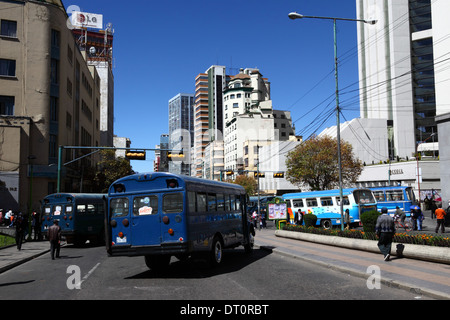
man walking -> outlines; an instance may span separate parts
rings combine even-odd
[[[376,233],[379,238],[378,245],[380,251],[384,256],[384,261],[389,261],[390,257],[391,248],[393,237],[395,233],[395,226],[393,218],[388,215],[388,211],[386,207],[383,207],[381,211],[383,213],[377,218],[376,227]]]
[[[446,211],[442,209],[442,204],[439,204],[438,209],[435,210],[436,220],[437,218],[437,224],[435,229],[435,233],[438,233],[440,227],[442,233],[445,233],[445,229],[444,225],[445,219]]]
[[[50,245],[51,257],[53,261],[55,258],[55,251],[56,253],[56,258],[59,258],[60,248],[61,231],[61,227],[59,225],[59,221],[60,220],[56,219],[52,222],[55,223],[49,228],[48,232],[48,236],[50,243]]]

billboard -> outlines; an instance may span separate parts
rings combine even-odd
[[[72,13],[71,18],[71,22],[73,27],[78,28],[89,28],[102,29],[103,27],[103,15],[99,14],[95,14],[83,12],[79,12],[77,11]]]

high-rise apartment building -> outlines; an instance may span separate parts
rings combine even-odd
[[[205,73],[201,73],[195,78],[194,121],[194,145],[193,150],[195,162],[192,164],[193,170],[192,174],[201,178],[204,171],[204,161],[203,161],[205,149],[209,142],[217,140],[223,140],[223,91],[229,78],[226,74],[226,67],[212,65]]]
[[[411,0],[381,1],[377,0],[356,0],[358,19],[374,19],[378,21],[376,25],[358,24],[358,43],[360,86],[360,105],[362,118],[386,119],[388,128],[389,144],[389,155],[391,159],[397,156],[404,158],[412,156],[421,142],[439,142],[435,116],[450,112],[450,90],[448,90],[448,80],[450,76],[449,59],[450,45],[448,12],[450,11],[449,1]]]
[[[190,175],[190,153],[193,145],[194,123],[193,117],[194,99],[194,94],[181,94],[181,93],[169,100],[169,148],[172,150],[182,150],[185,158],[185,160],[181,161],[174,159],[169,162],[169,172],[186,175]]]

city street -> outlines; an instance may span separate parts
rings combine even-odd
[[[193,260],[179,261],[173,257],[169,269],[162,274],[156,274],[147,268],[142,257],[108,257],[103,247],[92,247],[76,248],[69,245],[62,248],[60,259],[51,260],[48,253],[10,270],[0,274],[0,299],[5,300],[131,300],[225,300],[263,300],[269,304],[273,300],[372,300],[380,299],[395,300],[428,299],[416,293],[384,286],[377,290],[369,290],[365,279],[323,267],[301,260],[273,253],[269,250],[255,249],[253,254],[249,256],[240,248],[226,251],[224,265],[212,270],[203,260]],[[273,232],[267,229],[262,232]]]

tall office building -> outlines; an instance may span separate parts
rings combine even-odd
[[[378,19],[377,25],[358,24],[358,42],[360,89],[360,106],[362,118],[386,119],[388,128],[389,144],[389,154],[391,158],[398,156],[403,158],[412,156],[420,142],[438,142],[437,127],[434,116],[450,112],[450,90],[448,90],[448,80],[450,76],[450,39],[449,35],[450,25],[448,17],[450,6],[449,1],[409,0],[381,1],[377,0],[356,0],[358,19]]]
[[[181,93],[169,100],[169,149],[174,150],[182,150],[185,157],[184,161],[175,160],[175,159],[169,162],[169,172],[186,175],[190,175],[190,152],[193,145],[193,114],[194,94],[181,94]]]

